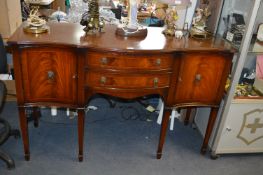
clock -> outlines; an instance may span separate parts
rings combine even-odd
[[[262,42],[263,42],[263,22],[261,25],[260,23],[257,34],[257,39]]]

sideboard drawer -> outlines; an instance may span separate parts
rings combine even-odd
[[[76,66],[76,57],[74,52],[60,49],[42,49],[38,48],[36,49],[32,48],[22,49],[21,65],[22,63],[22,74],[23,84],[25,99],[28,102],[54,102],[61,103],[72,104],[76,102],[76,75],[77,71]]]
[[[170,70],[172,69],[173,55],[171,54],[130,54],[118,53],[118,54],[110,52],[101,53],[95,52],[89,52],[86,56],[85,64],[89,67],[109,69],[124,69],[137,70],[135,69],[144,70]]]
[[[86,73],[85,82],[86,86],[93,87],[99,87],[116,88],[131,89],[152,88],[162,88],[169,87],[170,81],[170,74],[117,74],[101,72],[89,71],[91,72]]]

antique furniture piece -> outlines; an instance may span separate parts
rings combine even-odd
[[[115,35],[116,26],[110,25],[105,25],[105,33],[100,33],[96,35],[86,35],[79,24],[63,23],[48,23],[51,32],[38,35],[24,33],[21,26],[8,41],[13,50],[18,105],[21,129],[23,138],[25,157],[28,161],[30,157],[27,120],[25,110],[29,107],[52,106],[72,108],[78,110],[78,123],[79,161],[83,161],[83,140],[85,115],[84,110],[91,96],[97,93],[127,99],[131,99],[143,96],[155,94],[159,95],[165,102],[165,110],[161,130],[157,158],[161,157],[168,122],[171,108],[176,107],[208,106],[213,108],[211,114],[202,148],[202,152],[205,152],[218,109],[224,90],[225,82],[229,72],[234,51],[230,45],[219,38],[213,38],[206,40],[197,40],[190,38],[179,40],[171,37],[167,37],[162,34],[162,28],[148,28],[148,34],[146,38],[126,38]]]

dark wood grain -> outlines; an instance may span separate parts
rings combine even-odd
[[[77,65],[76,66],[77,61],[74,52],[67,50],[63,50],[47,48],[32,48],[30,49],[23,49],[21,61],[22,65],[22,75],[25,99],[28,102],[49,101],[65,103],[70,103],[75,104],[77,99],[76,92],[76,79],[77,73],[76,69]],[[54,78],[49,78],[49,73],[53,74]]]
[[[225,82],[221,82],[222,75],[226,72],[223,72],[227,62],[228,58],[224,57],[225,56],[219,54],[203,53],[196,54],[192,53],[187,53],[182,55],[182,59],[179,72],[176,88],[175,96],[171,98],[174,100],[173,104],[186,103],[192,102],[205,103],[219,103],[221,99],[221,95],[218,99],[218,95],[219,89],[221,84],[225,84]]]
[[[10,47],[14,55],[14,67],[16,80],[17,102],[19,107],[20,123],[23,138],[25,157],[29,160],[29,142],[25,112],[26,107],[51,106],[66,107],[78,109],[78,125],[79,161],[83,161],[84,143],[84,135],[85,107],[95,94],[100,94],[127,99],[132,99],[149,95],[159,95],[164,101],[166,109],[162,124],[157,154],[157,158],[161,157],[163,147],[170,114],[170,108],[180,108],[204,106],[213,107],[203,144],[202,150],[206,149],[213,127],[219,105],[223,94],[225,82],[230,70],[231,62],[235,50],[227,43],[219,37],[215,37],[205,40],[198,40],[186,37],[180,40],[173,37],[167,37],[162,34],[162,28],[148,28],[148,37],[140,38],[132,38],[122,37],[115,34],[116,26],[110,25],[105,25],[105,33],[100,33],[93,35],[84,35],[83,27],[77,24],[63,23],[48,23],[50,29],[48,33],[35,35],[22,32],[24,23],[8,41]]]

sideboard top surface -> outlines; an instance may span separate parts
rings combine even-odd
[[[13,35],[9,38],[8,43],[10,45],[48,45],[67,46],[79,48],[87,48],[99,50],[118,51],[134,52],[135,51],[145,51],[143,52],[152,51],[170,52],[177,51],[212,51],[235,52],[235,50],[229,43],[225,42],[222,38],[218,37],[214,37],[207,39],[200,40],[189,37],[184,37],[181,39],[177,39],[174,37],[166,36],[162,34],[163,28],[155,27],[148,27],[148,32],[147,36],[143,38],[133,37],[125,37],[116,35],[116,25],[105,25],[105,33],[99,33],[92,35],[85,35],[85,32],[83,30],[84,27],[78,24],[66,23],[56,23],[47,23],[50,28],[49,33],[37,34],[31,34],[23,32],[23,26],[26,24],[22,24]]]

